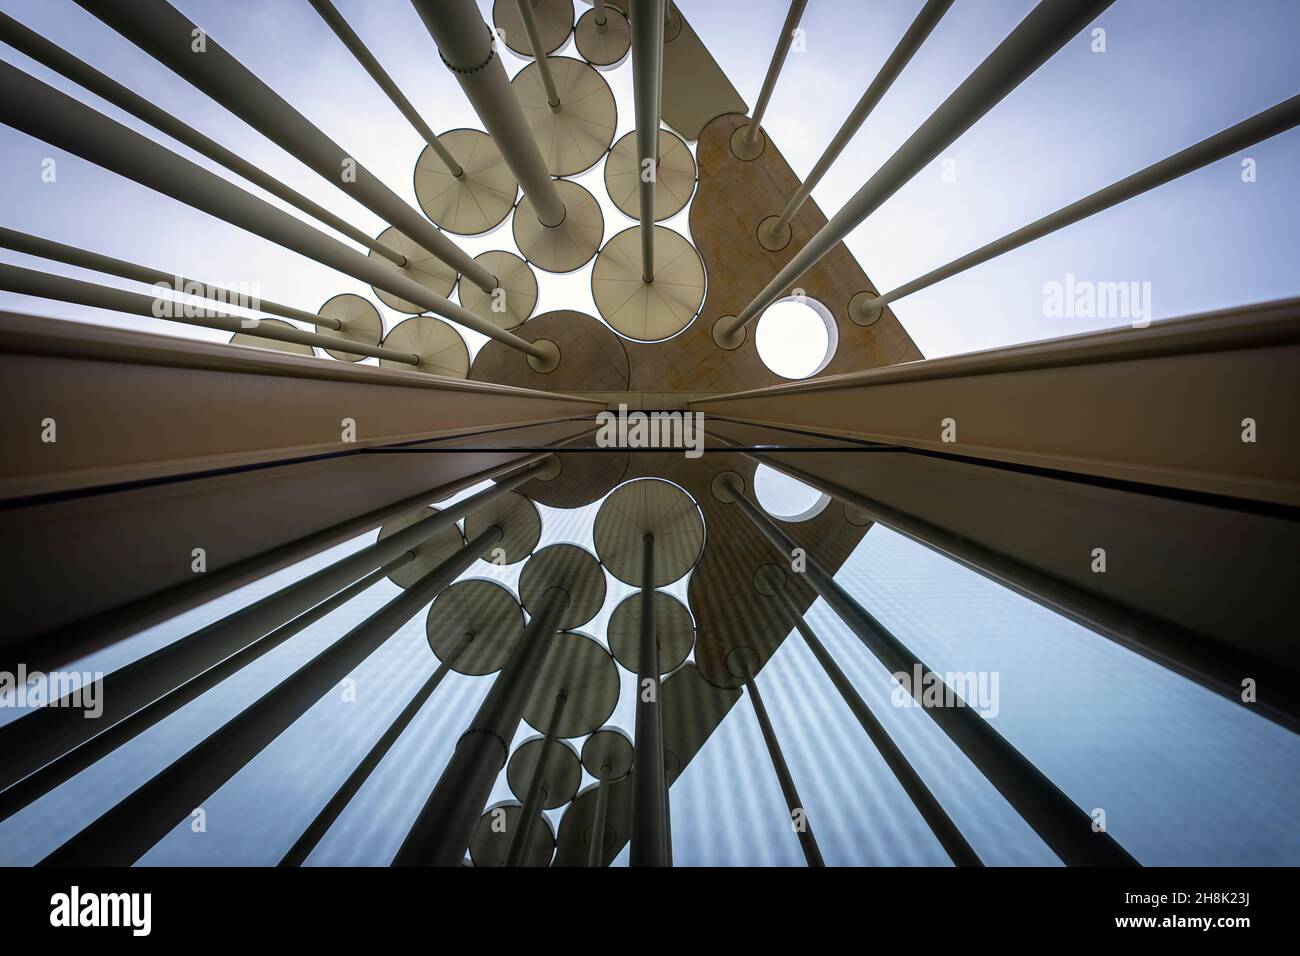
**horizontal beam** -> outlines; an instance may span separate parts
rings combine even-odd
[[[1267,719],[1300,731],[1300,675],[1291,646],[1292,622],[1300,616],[1300,595],[1290,583],[1290,565],[1279,557],[1300,553],[1300,520],[1154,494],[903,451],[840,450],[840,443],[825,443],[815,450],[776,450],[781,435],[770,428],[714,422],[709,433],[725,443],[759,449],[746,455],[824,493],[865,518],[893,530]],[[1242,680],[1256,680],[1257,700],[1242,700]],[[1106,572],[1095,572],[1094,548],[1105,550]]]
[[[312,358],[11,313],[0,313],[0,376],[7,384],[7,413],[0,421],[0,505],[8,500],[280,462],[351,453],[369,447],[444,438],[501,428],[581,418],[589,424],[605,403],[560,394],[432,376],[403,369],[325,362]],[[42,441],[43,420],[53,419],[56,442]],[[355,440],[348,440],[346,419],[355,423]]]
[[[1287,299],[1132,328],[1055,339],[1008,348],[916,362],[698,400],[688,406],[706,415],[895,445],[956,456],[1296,507],[1300,504],[1300,403],[1296,399],[1300,368],[1300,299]]]

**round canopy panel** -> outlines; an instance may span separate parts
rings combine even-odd
[[[478,129],[455,129],[439,135],[438,141],[462,167],[462,176],[454,176],[430,147],[426,146],[418,158],[414,175],[414,189],[421,208],[430,219],[445,231],[460,235],[478,235],[490,231],[504,221],[513,207],[517,196],[518,184],[489,134]]]
[[[388,574],[389,579],[402,588],[408,588],[424,575],[458,551],[464,544],[459,528],[453,524],[435,533],[412,549],[415,556]],[[381,540],[417,522],[433,516],[439,509],[423,507],[387,523],[380,528],[377,540]]]
[[[371,346],[378,346],[384,335],[383,320],[378,310],[367,298],[351,293],[344,293],[335,296],[325,302],[318,311],[319,316],[343,322],[343,328],[335,330],[322,327],[321,332]],[[338,360],[354,362],[360,361],[368,356],[331,349],[325,349],[329,355]]]
[[[569,57],[548,57],[547,61],[560,103],[557,109],[551,109],[538,62],[531,63],[513,78],[512,87],[552,176],[572,176],[594,166],[610,148],[617,125],[617,111],[614,97],[605,79],[588,63]]]
[[[577,632],[564,632],[556,635],[536,676],[524,710],[524,721],[541,733],[552,732],[562,738],[584,736],[602,726],[612,714],[619,696],[620,677],[611,655],[593,638]],[[564,694],[566,700],[555,728],[547,728],[559,694]]]
[[[753,579],[753,586],[758,593],[769,597],[775,596],[784,590],[786,586],[786,573],[779,565],[769,563],[761,566],[755,571]]]
[[[528,261],[544,271],[555,273],[567,273],[579,269],[595,256],[604,235],[603,214],[595,197],[582,186],[567,180],[556,180],[555,185],[565,209],[565,219],[554,227],[543,226],[537,216],[532,202],[526,195],[516,208],[513,224],[513,234],[517,245]]]
[[[574,31],[575,44],[578,51],[588,62],[597,67],[611,66],[622,60],[629,52],[631,41],[631,29],[626,17],[608,6],[606,22],[602,27],[596,21],[596,13],[594,9],[586,12],[579,18]]]
[[[430,648],[437,657],[458,673],[470,676],[482,676],[496,672],[503,666],[524,631],[523,609],[506,588],[489,580],[469,579],[452,584],[432,602],[426,620],[426,631]],[[454,659],[449,659],[467,633],[474,637]]]
[[[641,226],[637,225],[618,233],[601,249],[594,265],[591,282],[594,300],[602,317],[618,332],[637,341],[658,341],[671,337],[689,325],[698,313],[705,296],[705,269],[700,255],[684,236],[664,226],[654,225],[653,281],[644,280]]]
[[[469,845],[470,857],[475,867],[499,867],[504,865],[512,836],[522,820],[522,805],[517,801],[504,801],[488,807],[477,823]],[[534,823],[522,861],[523,866],[545,867],[550,865],[555,846],[555,834],[549,820],[540,813],[538,818]]]
[[[651,571],[651,585],[657,589],[678,580],[694,566],[702,551],[705,537],[703,519],[698,506],[688,493],[672,483],[657,479],[636,479],[618,488],[603,502],[595,518],[593,533],[596,550],[602,562],[614,576],[625,583],[639,587],[645,583],[644,554],[644,539],[647,534],[653,536],[653,567]]]
[[[467,346],[460,334],[449,324],[431,316],[415,316],[400,323],[391,330],[383,342],[384,347],[411,353],[419,357],[419,364],[412,365],[392,359],[380,358],[380,366],[414,369],[430,374],[454,378],[467,378],[469,366],[469,355]]]
[[[405,266],[399,267],[372,250],[368,255],[396,269],[403,275],[443,298],[449,296],[457,280],[456,270],[433,255],[394,227],[389,227],[379,235],[378,242],[401,253],[407,260]],[[383,304],[396,311],[408,314],[417,314],[429,311],[423,306],[373,286],[373,290]]]
[[[634,743],[624,731],[616,727],[607,726],[594,731],[584,742],[581,753],[582,764],[588,773],[599,780],[603,766],[608,766],[607,780],[611,782],[621,779],[630,772],[634,761]]]
[[[472,539],[495,524],[502,528],[503,536],[499,544],[493,547],[504,550],[504,564],[514,564],[528,557],[537,546],[542,529],[540,516],[534,504],[522,495],[511,492],[474,510],[465,518],[465,532],[467,539]],[[488,561],[494,557],[490,552]]]
[[[873,519],[869,513],[857,506],[846,503],[843,507],[844,518],[848,523],[857,527],[868,527],[873,523]]]
[[[658,646],[658,660],[660,673],[665,674],[674,670],[685,661],[694,644],[695,636],[694,622],[685,605],[666,592],[652,591],[653,627]],[[638,591],[627,598],[616,607],[607,626],[607,642],[611,652],[621,666],[633,673],[638,673],[642,609],[646,592]]]
[[[567,40],[573,29],[575,12],[572,0],[532,0],[531,4],[538,27],[544,54],[549,54],[559,49]],[[532,49],[518,9],[517,0],[495,0],[492,13],[495,28],[507,47],[520,56],[531,58],[535,55]]]
[[[694,157],[684,141],[670,130],[660,129],[658,133],[658,162],[656,170],[654,217],[657,222],[667,219],[683,209],[693,194],[696,183],[696,165]],[[637,151],[636,130],[623,135],[614,145],[604,168],[605,184],[611,199],[621,212],[634,219],[640,220],[640,162]]]
[[[315,356],[314,348],[308,344],[287,342],[258,336],[254,330],[236,332],[230,339],[230,344],[241,345],[281,351],[286,353],[310,356]],[[258,326],[273,326],[303,331],[289,322],[276,319],[261,318]],[[332,330],[319,330],[334,334],[340,334]]]
[[[555,809],[569,802],[577,792],[581,782],[582,770],[578,754],[574,747],[565,740],[555,740],[552,745],[543,768],[542,786],[544,791],[542,809]],[[507,764],[507,781],[511,791],[519,800],[524,801],[544,749],[545,737],[535,735],[519,744]]]
[[[538,371],[525,354],[501,342],[488,341],[480,348],[471,368],[471,378],[489,383],[558,392],[572,391],[623,392],[629,388],[629,359],[623,340],[595,317],[571,310],[557,310],[536,316],[515,332],[519,337],[531,342],[546,340],[555,344],[559,353],[559,362],[548,371]]]
[[[599,785],[594,783],[583,788],[565,810],[561,820],[555,865],[574,866],[586,866],[592,842]],[[604,853],[599,866],[610,866],[629,838],[628,830],[631,820],[631,781],[623,781],[609,787],[609,799],[603,843]]]
[[[536,502],[551,507],[571,509],[584,506],[602,498],[621,482],[631,456],[625,451],[575,452],[556,457],[560,462],[560,473],[550,481],[532,481],[522,487],[526,494]]]
[[[569,602],[557,625],[557,630],[566,630],[578,627],[590,621],[600,609],[604,602],[606,588],[604,574],[597,559],[583,548],[570,544],[555,544],[542,549],[534,554],[524,566],[520,577],[519,588],[523,603],[531,615],[535,615],[543,606],[543,598],[548,589],[560,587],[569,595]]]
[[[538,298],[538,284],[534,272],[525,260],[510,252],[502,250],[491,250],[475,257],[475,261],[484,266],[498,281],[497,289],[486,291],[462,277],[459,284],[459,294],[462,305],[473,313],[505,330],[514,329],[526,321],[532,314]]]

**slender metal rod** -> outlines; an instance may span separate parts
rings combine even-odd
[[[252,298],[242,293],[171,273],[6,228],[0,226],[0,246],[24,253],[156,286],[165,286],[173,293],[194,295],[231,305],[337,330],[344,329],[344,322],[256,297]],[[187,288],[196,288],[198,292],[186,292]]]
[[[958,866],[983,866],[981,860],[887,731],[872,712],[803,617],[788,590],[777,591],[777,599],[806,644],[889,768],[954,864]]]
[[[757,135],[799,23],[808,0],[792,0],[783,25],[782,32],[774,49],[758,99],[743,137],[745,145],[751,147],[757,143]]]
[[[0,727],[0,750],[6,757],[0,764],[0,786],[7,787],[249,646],[253,642],[354,582],[364,575],[396,559],[478,509],[487,506],[533,478],[545,467],[542,461],[550,455],[540,455],[516,472],[510,473],[519,463],[487,470],[428,491],[427,499],[438,499],[482,481],[505,474],[497,484],[403,528],[354,553],[104,676],[101,691],[103,711],[98,720],[86,720],[66,699],[58,706],[45,706]]]
[[[604,834],[608,810],[610,783],[608,777],[611,769],[609,764],[605,764],[600,767],[592,833],[587,862],[587,867],[602,867],[604,862]]]
[[[411,301],[436,314],[545,361],[554,361],[553,353],[524,340],[426,288],[385,261],[369,258],[296,218],[0,60],[0,121],[164,194],[374,286]]]
[[[493,524],[248,707],[42,860],[41,866],[127,866],[133,864],[181,820],[238,772],[361,664],[429,602],[502,539],[502,527]]]
[[[565,221],[565,208],[536,141],[494,47],[494,34],[484,21],[474,0],[411,0],[436,44],[444,63],[456,76],[463,90],[534,209],[543,227],[556,227]]]
[[[335,792],[279,863],[280,867],[301,866],[326,833],[413,720],[474,638],[474,634],[465,634],[448,656],[414,694],[405,706],[345,781]]]
[[[655,593],[653,571],[654,538],[646,534],[643,539],[643,577],[638,658],[637,691],[634,733],[636,759],[633,767],[630,845],[630,865],[635,867],[648,866],[667,866],[667,812],[665,804],[666,782],[660,701],[661,683],[653,598]]]
[[[97,0],[76,0],[82,7],[244,121],[435,256],[457,270],[485,291],[493,291],[496,278],[356,160],[355,156],[333,141],[206,33],[200,30],[202,53],[194,51],[196,25],[164,0],[133,0],[129,3],[104,3]]]
[[[534,59],[542,79],[544,88],[547,94],[548,104],[553,111],[558,111],[561,105],[560,99],[547,56],[543,48],[540,32],[530,0],[515,0]]]
[[[1300,125],[1300,95],[1296,95],[1235,125],[985,245],[883,295],[866,300],[861,304],[865,308],[885,305],[958,274],[1035,240],[1281,133]]]
[[[605,0],[594,0],[594,4],[595,14],[594,19],[599,31],[603,32],[608,23]]]
[[[463,168],[447,150],[417,110],[347,22],[330,0],[307,0],[316,11],[422,138],[454,177],[459,178],[464,174]]]
[[[800,797],[760,694],[751,668],[747,668],[743,679],[774,770],[777,777],[808,867],[824,867],[825,863],[807,817],[807,810]]]
[[[883,97],[955,0],[928,0],[925,4],[831,141],[808,175],[788,201],[771,228],[773,232],[781,233]]]
[[[994,729],[980,714],[953,693],[953,706],[926,706],[922,708],[1058,856],[1068,865],[1137,865],[1137,861],[1105,831],[1094,830],[1092,817],[1083,811],[1045,775]],[[919,670],[923,684],[942,681],[920,659],[853,599],[813,557],[807,556],[806,580],[891,674],[914,674]],[[783,556],[791,554],[797,545],[746,496],[742,489],[732,486],[734,500],[754,526]]]
[[[504,865],[511,867],[519,866],[524,859],[529,840],[541,813],[550,786],[547,778],[548,762],[557,738],[556,731],[567,701],[567,695],[562,692],[557,694],[547,723],[547,727],[539,757],[531,775],[522,806],[519,823],[509,842]]]
[[[211,689],[385,578],[391,572],[407,562],[405,557],[376,570],[206,671],[31,774],[0,793],[0,820],[6,819],[114,751]]]
[[[640,231],[643,265],[643,281],[648,283],[654,280],[655,193],[657,176],[659,128],[660,124],[664,22],[664,0],[639,0],[630,11],[631,42],[636,122],[636,139],[639,171]]]
[[[558,625],[569,602],[569,595],[558,586],[545,591],[536,612],[468,727],[458,741],[450,759],[403,842],[393,862],[394,866],[461,866],[473,832],[496,779],[508,756],[508,741],[512,740],[538,672],[551,648]]]
[[[0,11],[0,40],[130,114],[142,120],[354,241],[399,266],[406,265],[407,258],[281,182],[252,163],[189,126],[148,100],[92,67]]]
[[[784,292],[788,287],[957,138],[966,131],[1110,5],[1114,0],[1041,0],[1034,9],[856,193],[737,316],[719,319],[714,338],[733,338]]]
[[[418,355],[381,346],[373,346],[335,336],[288,327],[261,323],[257,320],[204,309],[202,316],[187,316],[184,311],[195,307],[178,300],[157,298],[71,278],[0,263],[0,290],[18,294],[29,295],[199,327],[258,336],[278,341],[307,345],[386,359],[416,366],[422,361]]]

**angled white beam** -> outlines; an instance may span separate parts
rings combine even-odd
[[[494,47],[493,35],[473,0],[411,0],[435,42],[444,63],[454,74],[525,194],[532,202],[542,226],[557,227],[565,220],[565,208]]]
[[[0,40],[128,113],[138,118],[372,251],[402,267],[407,258],[281,182],[235,153],[186,124],[148,100],[107,76],[0,11]]]
[[[202,287],[205,298],[220,297],[216,300],[229,304],[241,305],[244,297],[241,293],[158,269],[119,259],[0,226],[0,246],[24,253],[152,285],[165,284],[178,294],[185,293],[185,287],[193,284]],[[342,321],[264,299],[259,299],[254,310],[336,330],[345,328]]]
[[[1106,8],[1114,0],[1042,0],[1013,31],[931,115],[840,210],[736,316],[723,316],[713,325],[714,341],[723,348],[737,349],[744,340],[744,328],[779,297],[788,286],[808,270],[936,156],[1003,99]]]
[[[1102,211],[1281,133],[1300,125],[1300,94],[1195,144],[950,262],[883,295],[858,300],[859,319],[869,320],[878,315],[881,307]]]
[[[424,119],[336,8],[329,0],[307,0],[412,126],[422,137],[452,175],[458,178],[464,175],[463,169],[446,149]]]
[[[899,42],[802,183],[776,218],[764,230],[774,245],[785,236],[789,223],[838,157],[951,6],[954,0],[927,0]]]
[[[630,15],[639,179],[640,217],[640,232],[643,266],[643,282],[652,282],[654,278],[655,189],[657,177],[646,174],[657,165],[661,102],[664,14],[664,0],[641,0],[632,7]]]
[[[782,32],[774,49],[756,105],[751,115],[750,122],[743,135],[744,146],[751,148],[756,145],[760,127],[780,73],[793,41],[794,36],[808,0],[792,0],[782,27]]]
[[[173,299],[178,315],[157,315],[157,298],[71,278],[0,263],[0,291],[49,299],[204,328],[236,333],[242,332],[272,340],[370,356],[414,366],[421,364],[420,355],[380,346],[373,346],[336,336],[307,331],[292,327],[264,324],[249,325],[250,320],[243,317],[205,309],[202,316],[184,315],[184,303]]]
[[[496,278],[356,160],[355,156],[333,141],[189,19],[164,0],[133,0],[129,3],[106,3],[78,0],[78,4],[254,128],[439,259],[456,269],[485,291],[496,289]],[[203,45],[201,54],[192,48],[197,42]]]
[[[426,288],[384,261],[369,258],[290,215],[6,63],[0,62],[0,121],[276,243],[393,294],[405,298],[450,321],[472,329],[540,360],[555,361],[553,352],[526,341]]]

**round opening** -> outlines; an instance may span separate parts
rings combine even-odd
[[[754,478],[754,493],[760,505],[768,514],[786,521],[795,522],[808,520],[819,514],[830,503],[830,498],[813,488],[767,465],[758,464]]]
[[[817,374],[830,362],[837,344],[835,320],[823,304],[805,296],[796,296],[775,302],[762,313],[756,325],[756,347],[760,358],[768,369],[777,375],[789,379],[802,379]]]

